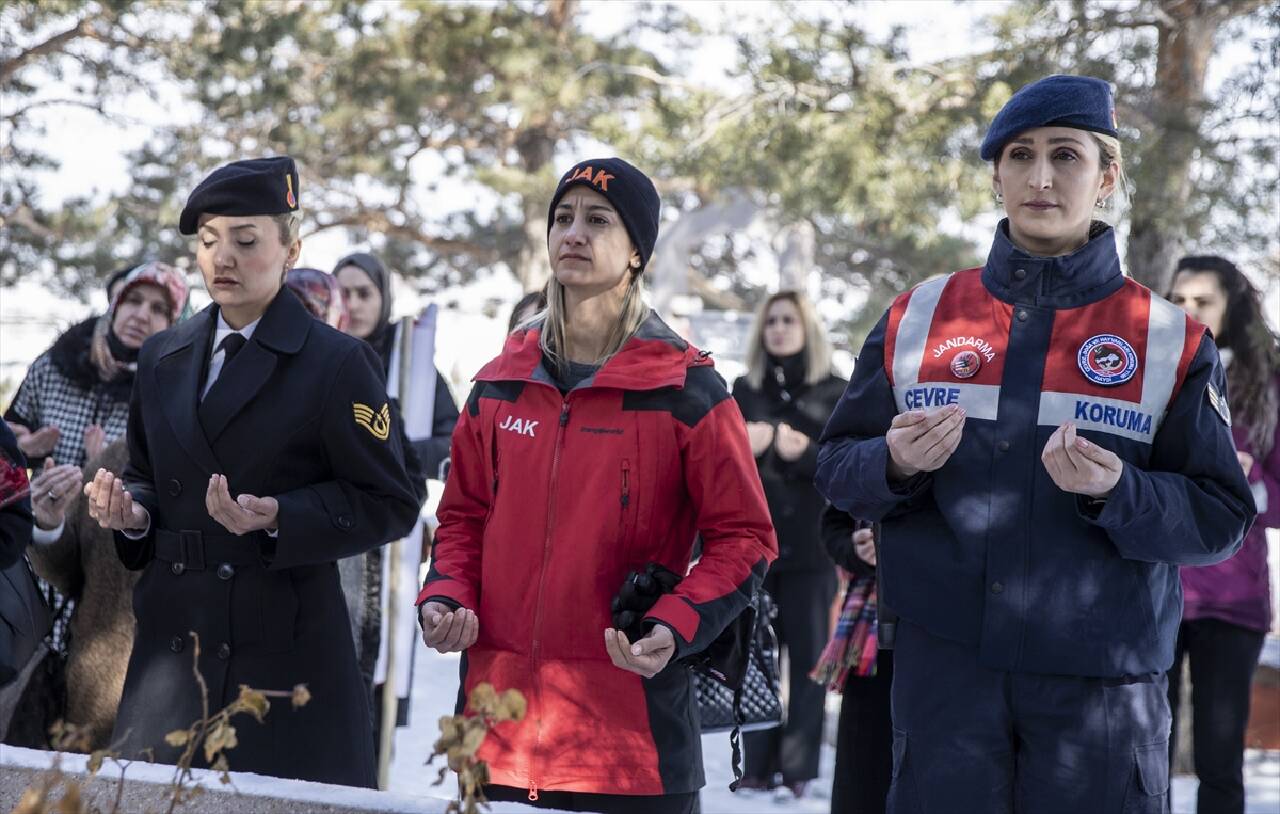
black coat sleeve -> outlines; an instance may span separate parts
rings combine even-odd
[[[0,568],[6,568],[17,562],[31,542],[34,522],[30,494],[0,509]],[[16,486],[26,487],[27,483],[26,460],[18,446],[15,435],[5,421],[0,420],[0,447],[3,451],[4,461],[0,462],[0,467],[13,467],[12,476]]]
[[[392,426],[382,439],[353,419],[352,402],[381,406],[388,402],[378,359],[371,347],[359,343],[342,359],[320,419],[325,454],[331,463],[332,478],[274,496],[279,503],[278,522],[279,534],[266,558],[271,569],[329,562],[366,551],[407,534],[415,523],[420,508],[405,465],[400,433]]]

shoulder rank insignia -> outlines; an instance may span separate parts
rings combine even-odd
[[[377,440],[384,441],[388,440],[390,429],[390,421],[389,404],[385,403],[376,414],[368,405],[356,402],[353,406],[353,412],[356,423],[368,430]]]
[[[1213,383],[1208,383],[1206,390],[1208,400],[1215,411],[1228,427],[1232,426],[1229,408],[1226,399],[1221,392]]]

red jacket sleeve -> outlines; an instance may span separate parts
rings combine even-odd
[[[673,593],[663,596],[648,613],[645,620],[666,624],[677,637],[677,658],[702,650],[746,607],[778,552],[776,536],[738,403],[726,396],[691,427],[679,424],[684,483],[695,510],[697,526],[703,541],[702,557]]]
[[[455,427],[451,442],[451,468],[437,513],[439,524],[435,536],[429,572],[416,604],[420,605],[430,599],[439,599],[473,610],[478,608],[481,573],[481,548],[485,522],[492,500],[492,479],[480,430],[478,390],[483,384],[477,383]]]

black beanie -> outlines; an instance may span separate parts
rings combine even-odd
[[[556,206],[567,191],[573,186],[587,186],[604,196],[618,213],[641,259],[641,271],[647,265],[656,242],[659,225],[660,200],[654,184],[644,173],[622,159],[616,157],[585,160],[576,164],[562,176],[548,208],[547,230],[549,234],[553,224]]]

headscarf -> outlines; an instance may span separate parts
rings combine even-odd
[[[112,357],[117,361],[128,364],[135,363],[139,349],[128,348],[114,332],[114,317],[119,304],[123,302],[130,290],[140,285],[154,285],[164,292],[169,308],[170,328],[181,319],[186,309],[189,289],[181,273],[169,265],[156,261],[150,261],[134,269],[127,274],[108,311],[106,340]]]
[[[301,301],[310,313],[323,322],[340,331],[345,331],[348,323],[348,313],[338,282],[334,276],[316,268],[294,268],[287,273],[285,284]]]
[[[340,269],[348,265],[354,265],[366,273],[381,294],[381,308],[378,319],[372,332],[365,339],[378,353],[383,362],[384,371],[389,366],[391,353],[395,332],[391,325],[392,297],[390,274],[381,261],[371,253],[357,252],[345,256],[335,265],[333,273],[335,277]]]

